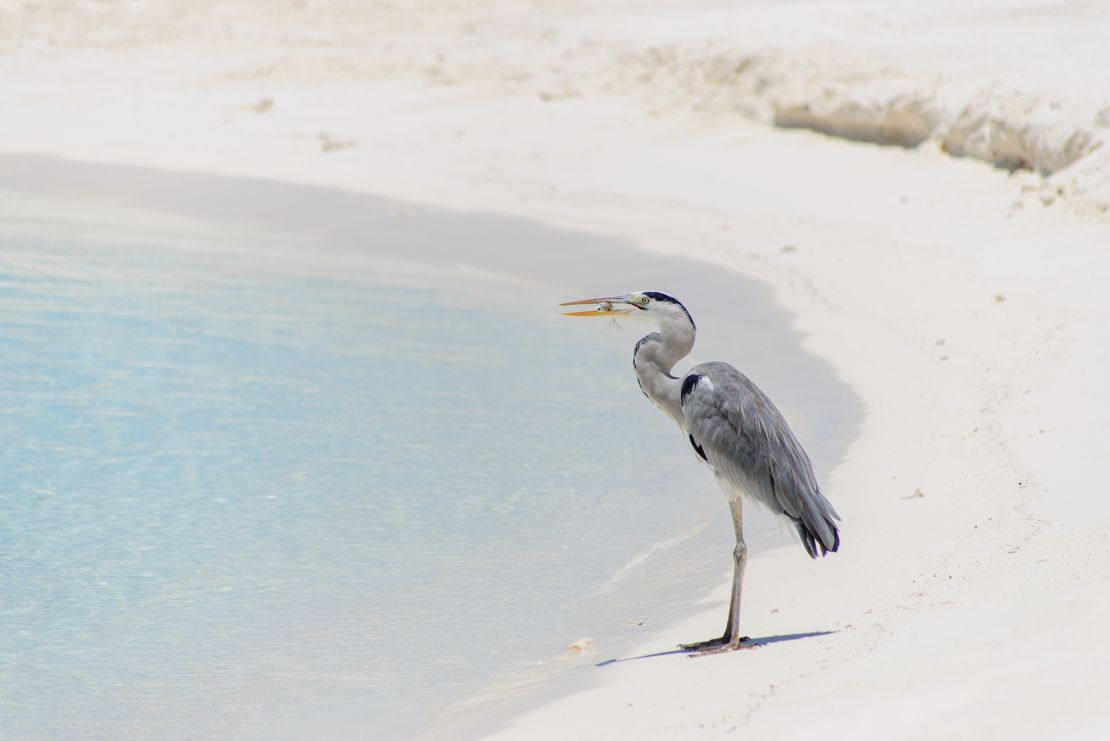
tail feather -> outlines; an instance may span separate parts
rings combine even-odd
[[[827,539],[823,539],[816,529],[810,527],[800,518],[792,518],[804,546],[811,557],[815,559],[819,555],[823,556],[830,552],[837,552],[840,545],[840,533],[833,519],[826,517],[823,522],[831,533],[831,544]]]

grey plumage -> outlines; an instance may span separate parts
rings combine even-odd
[[[839,516],[821,491],[808,456],[772,401],[740,371],[723,362],[698,364],[680,379],[670,374],[674,365],[691,351],[697,329],[691,315],[679,301],[660,291],[641,291],[622,296],[571,301],[563,305],[598,304],[596,310],[567,312],[571,316],[610,316],[623,313],[656,321],[660,331],[647,334],[635,346],[632,365],[643,394],[679,427],[701,462],[708,466],[728,499],[736,537],[733,584],[726,630],[723,637],[683,646],[701,653],[733,650],[749,645],[739,631],[740,598],[748,554],[743,532],[743,498],[754,500],[774,514],[790,520],[811,558],[840,549]]]
[[[683,389],[690,389],[680,399],[686,429],[693,444],[710,468],[742,494],[754,499],[774,514],[787,517],[794,523],[805,547],[812,557],[839,549],[838,515],[820,490],[808,456],[771,400],[741,372],[726,363],[708,362],[694,367],[683,379]]]

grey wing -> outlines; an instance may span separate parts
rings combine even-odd
[[[780,413],[768,397],[745,376],[728,364],[715,362],[697,365],[684,377],[681,389],[681,402],[686,431],[695,450],[716,473],[748,496],[758,500],[773,513],[787,517],[793,522],[809,554],[813,557],[838,550],[840,539],[836,522],[840,518],[820,490],[809,458]]]

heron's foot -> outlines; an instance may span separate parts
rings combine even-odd
[[[719,638],[688,644],[680,644],[679,648],[689,652],[691,657],[728,652],[743,649],[755,648],[758,644],[753,643],[749,637],[745,636],[734,639],[726,635]]]

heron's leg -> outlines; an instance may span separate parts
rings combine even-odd
[[[730,498],[730,507],[732,511],[736,536],[736,545],[734,549],[734,570],[728,618],[724,635],[720,638],[689,644],[682,644],[682,648],[696,652],[694,655],[735,650],[744,647],[751,647],[750,639],[740,634],[739,627],[740,609],[743,579],[747,558],[747,550],[743,535],[743,527],[742,504],[739,498]]]
[[[734,579],[729,617],[729,623],[726,633],[733,648],[738,648],[740,643],[751,640],[740,633],[740,610],[743,580],[747,559],[747,549],[742,537],[734,550]]]

